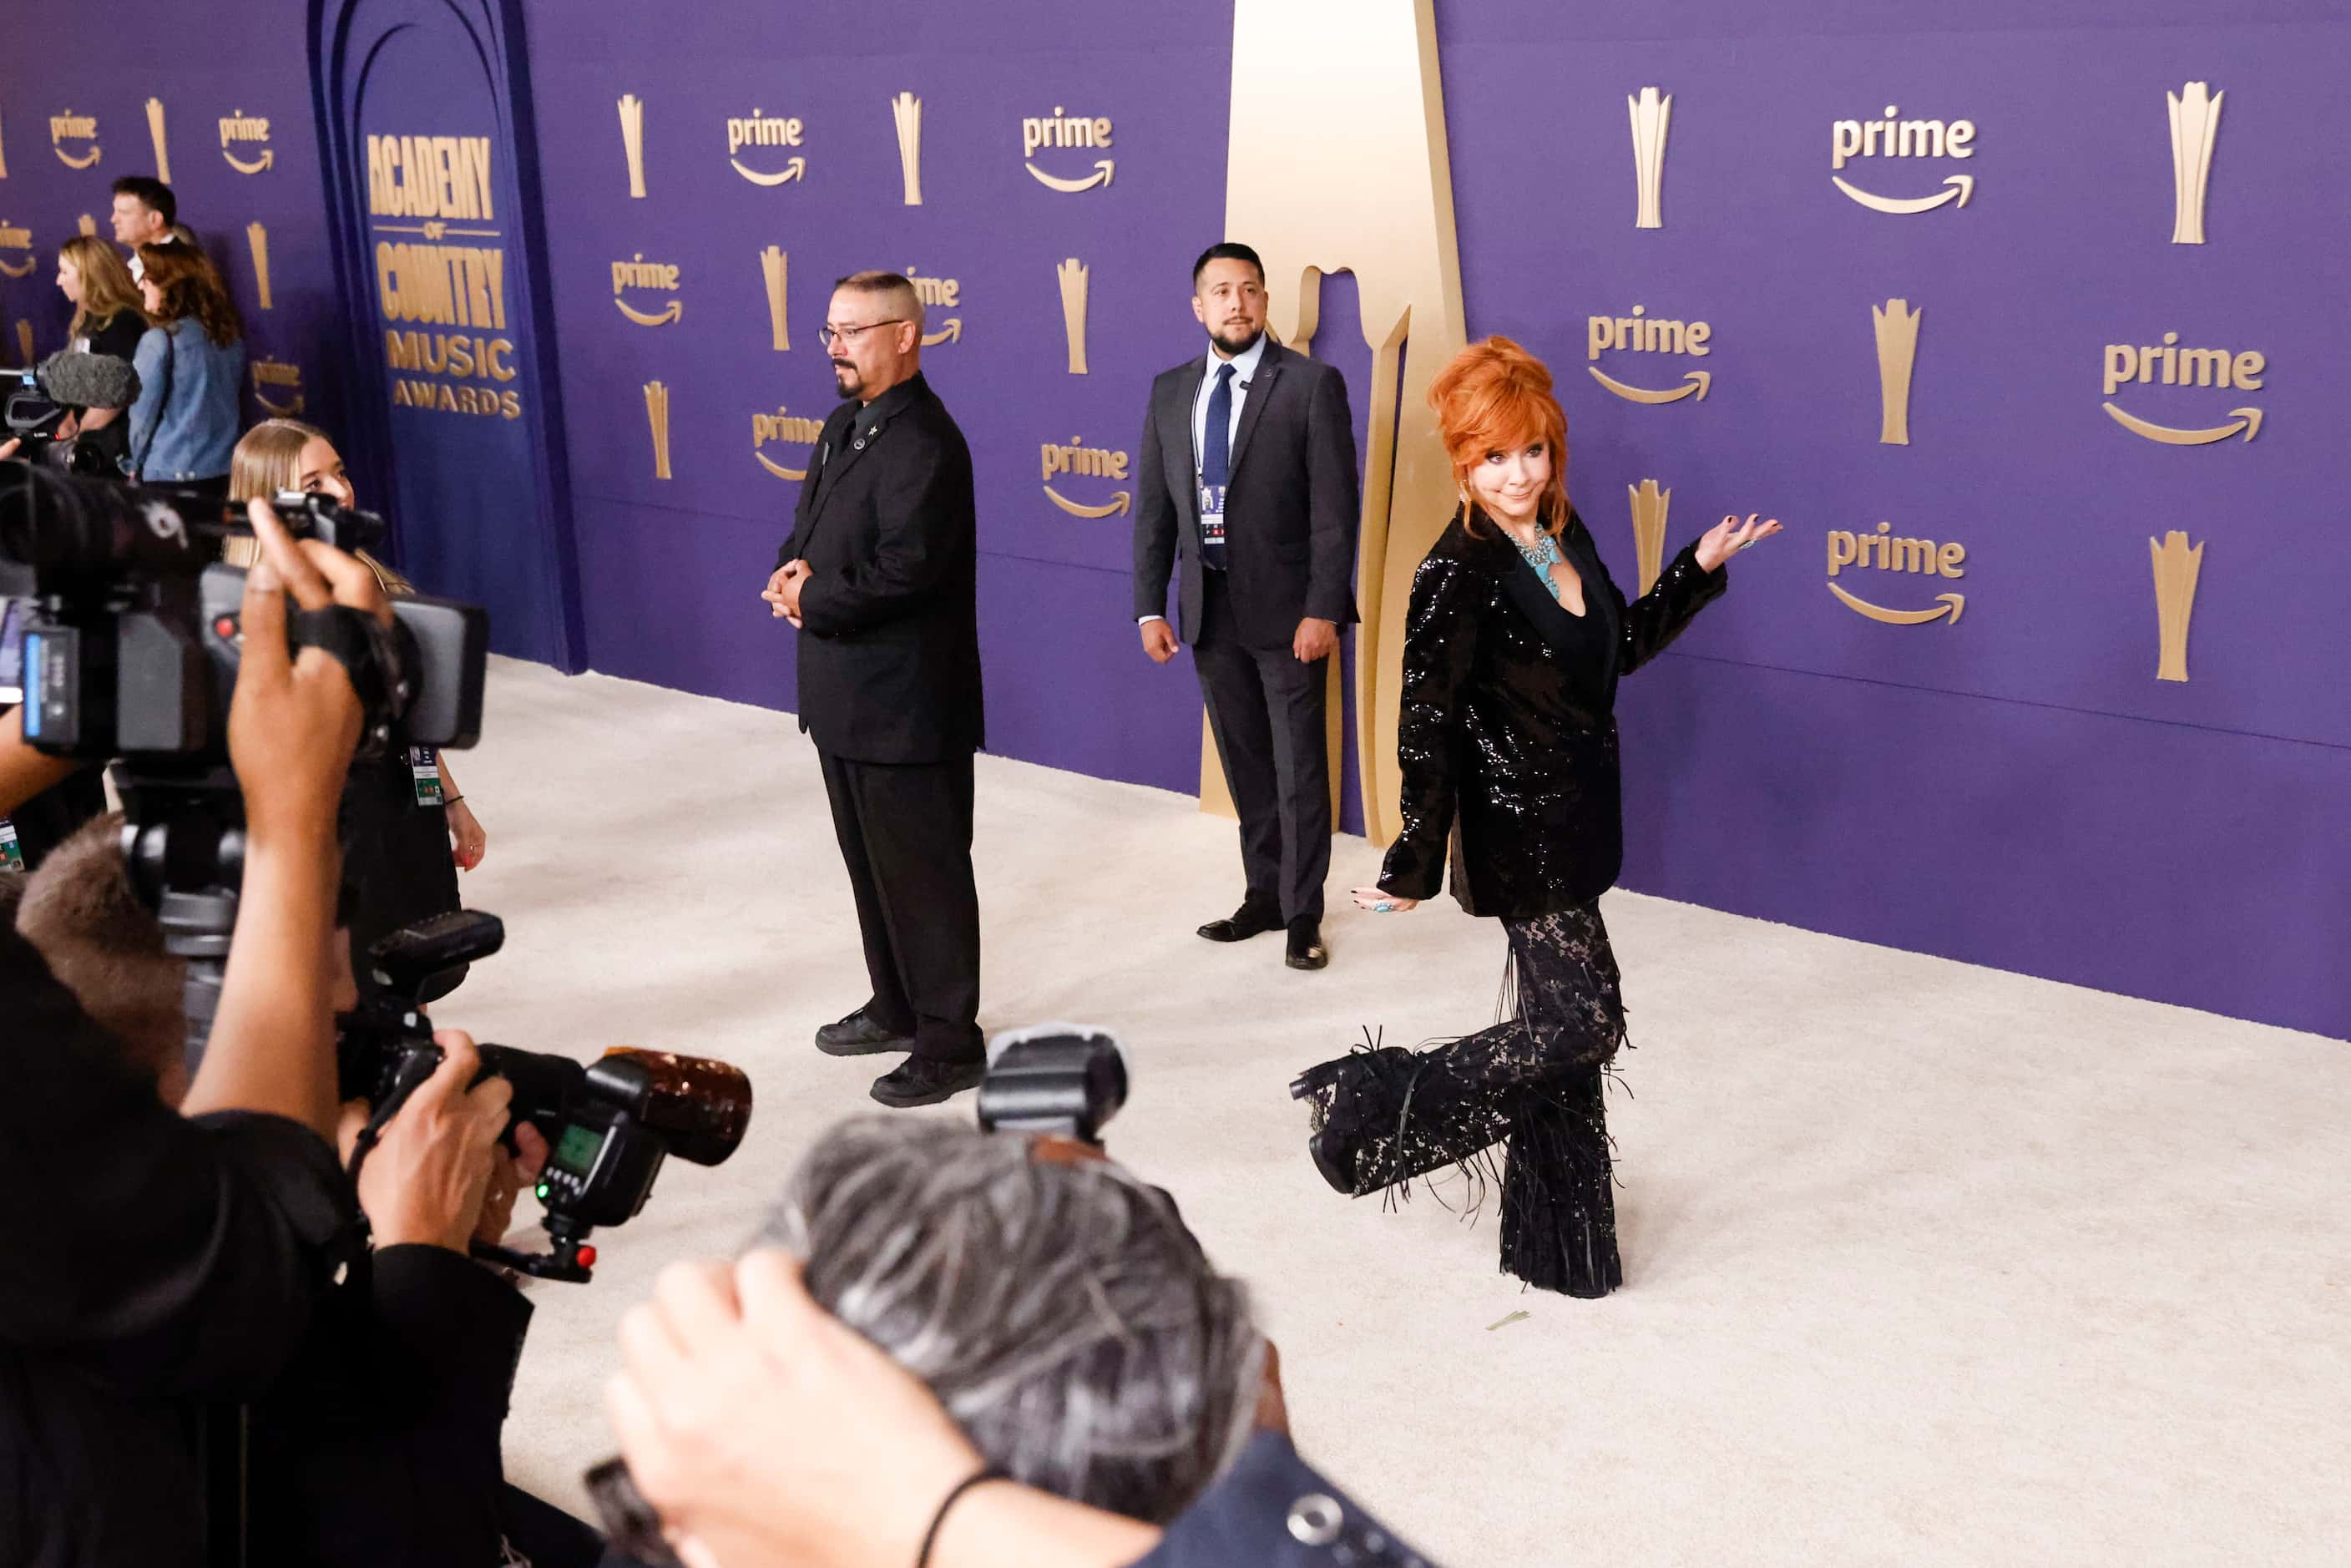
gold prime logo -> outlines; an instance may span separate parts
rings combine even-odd
[[[920,159],[922,100],[910,91],[902,91],[891,101],[902,168],[903,204],[909,206],[921,205]]]
[[[788,467],[769,458],[762,449],[771,444],[811,445],[820,438],[823,421],[789,414],[787,408],[781,404],[772,413],[753,413],[752,421],[755,459],[767,472],[782,480],[798,481],[806,479],[805,456],[799,468]]]
[[[256,220],[247,225],[247,236],[260,308],[266,311],[274,308],[271,286],[267,233],[264,225]]]
[[[102,148],[97,143],[98,123],[94,117],[77,115],[68,110],[49,120],[53,151],[61,162],[74,169],[88,169],[98,163],[102,156]],[[90,144],[84,152],[69,153],[64,144],[69,141],[87,141]]]
[[[1967,554],[1964,546],[1957,543],[1893,537],[1891,522],[1880,522],[1874,533],[1834,529],[1827,532],[1827,588],[1841,602],[1863,616],[1885,624],[1920,625],[1946,618],[1954,626],[1964,610],[1965,597],[1954,590],[1934,595],[1938,603],[1933,610],[1894,610],[1864,601],[1833,580],[1849,568],[1927,575],[1953,580],[1965,576]]]
[[[28,228],[0,221],[0,251],[22,251],[29,253],[33,246],[33,234]],[[0,277],[21,278],[28,277],[36,270],[37,258],[27,253],[19,265],[12,265],[5,258],[0,258]]]
[[[270,121],[266,118],[248,117],[240,107],[231,116],[220,118],[218,124],[222,156],[231,167],[243,174],[253,175],[272,168],[274,162],[274,149],[266,145],[270,138]],[[235,148],[261,144],[259,155],[248,161],[238,156]]]
[[[783,116],[770,117],[756,107],[747,117],[729,118],[726,122],[729,163],[740,176],[759,186],[773,187],[805,177],[806,157],[795,152],[785,159],[782,169],[772,172],[749,168],[735,155],[750,148],[780,148],[793,151],[803,147],[805,126],[800,118]]]
[[[2264,414],[2258,406],[2231,408],[2231,422],[2215,427],[2185,428],[2157,424],[2125,410],[2112,399],[2125,385],[2194,386],[2256,392],[2262,390],[2267,360],[2262,351],[2179,348],[2178,332],[2171,331],[2158,344],[2110,344],[2104,346],[2103,383],[2107,399],[2103,408],[2122,427],[2148,440],[2169,445],[2209,445],[2241,434],[2249,444],[2261,430]]]
[[[1672,103],[1671,94],[1661,94],[1659,88],[1649,87],[1627,99],[1636,176],[1636,228],[1662,228],[1661,206],[1664,163]]]
[[[643,102],[632,94],[625,94],[617,100],[631,198],[642,200],[646,196],[643,158]]]
[[[1070,116],[1062,106],[1056,105],[1050,115],[1024,118],[1020,122],[1024,165],[1035,179],[1054,191],[1073,193],[1109,186],[1114,174],[1114,159],[1102,158],[1093,162],[1093,173],[1081,179],[1058,176],[1038,167],[1033,159],[1040,151],[1067,149],[1105,150],[1113,147],[1113,125],[1109,117]]]
[[[154,152],[158,180],[168,185],[171,178],[166,134],[164,107],[160,99],[151,98],[144,104]]]
[[[2158,680],[2184,683],[2188,681],[2187,650],[2193,603],[2200,570],[2203,544],[2191,545],[2184,531],[2169,531],[2160,545],[2150,536],[2149,543],[2158,606],[2159,642]]]
[[[1660,576],[1671,491],[1661,487],[1658,481],[1650,477],[1627,487],[1633,529],[1635,534],[1640,594],[1647,593]]]
[[[1920,313],[1900,298],[1890,298],[1882,306],[1872,306],[1881,392],[1881,444],[1909,444],[1908,410]]]
[[[674,293],[680,288],[680,268],[676,264],[647,263],[640,252],[625,262],[616,261],[610,265],[615,308],[629,319],[642,326],[653,327],[677,322],[682,318],[683,303],[672,298],[659,312],[648,313],[633,308],[623,296],[630,288],[649,288]]]
[[[667,482],[673,478],[670,462],[669,434],[669,392],[664,383],[656,380],[643,384],[643,391],[653,445],[655,478]]]
[[[2206,82],[2190,80],[2179,94],[2167,92],[2175,188],[2175,221],[2172,244],[2204,245],[2204,217],[2209,179],[2224,93],[2210,92]]]
[[[1977,128],[1970,120],[1901,119],[1897,106],[1888,104],[1882,120],[1839,120],[1832,126],[1832,169],[1843,170],[1855,159],[1967,159],[1974,156]],[[1951,204],[1964,208],[1975,184],[1972,174],[1954,173],[1944,178],[1945,189],[1933,196],[1908,198],[1885,196],[1861,188],[1833,172],[1833,183],[1852,200],[1876,212],[1901,214],[1923,213]]]
[[[918,298],[925,309],[926,321],[937,320],[938,329],[925,334],[920,340],[925,348],[959,340],[963,323],[958,316],[939,320],[935,314],[939,309],[961,309],[960,281],[951,277],[924,276],[910,264],[904,274],[914,286]]]
[[[253,394],[257,404],[270,415],[293,418],[302,413],[305,405],[300,367],[265,357],[250,366]],[[277,396],[264,389],[277,389]]]
[[[1040,466],[1045,496],[1068,515],[1083,518],[1101,518],[1127,512],[1132,503],[1131,492],[1120,489],[1106,504],[1088,505],[1074,502],[1057,493],[1050,483],[1058,476],[1092,477],[1124,483],[1130,478],[1130,455],[1124,451],[1085,447],[1081,437],[1073,435],[1067,444],[1040,444]]]
[[[1711,353],[1709,323],[1648,317],[1645,306],[1635,304],[1627,317],[1593,316],[1587,318],[1587,358],[1596,362],[1604,353],[1618,350],[1635,353],[1683,355],[1700,359]],[[1616,381],[1591,363],[1586,370],[1602,386],[1625,401],[1652,405],[1675,402],[1692,395],[1703,402],[1710,386],[1710,372],[1701,369],[1685,372],[1681,387],[1663,390],[1649,389]]]
[[[772,349],[776,351],[789,351],[787,297],[788,271],[788,254],[771,244],[762,251],[760,256],[765,291],[770,315]]]
[[[1077,257],[1070,257],[1059,264],[1056,268],[1063,315],[1068,352],[1067,366],[1069,374],[1088,374],[1086,349],[1086,320],[1088,296],[1088,267]]]

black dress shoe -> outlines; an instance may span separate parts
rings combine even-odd
[[[1197,935],[1208,940],[1226,943],[1241,941],[1280,927],[1282,924],[1278,913],[1244,903],[1232,917],[1209,922],[1197,927]]]
[[[949,1062],[912,1055],[904,1062],[874,1082],[871,1090],[872,1099],[894,1109],[941,1103],[955,1094],[979,1084],[986,1071],[985,1059]]]
[[[814,1039],[819,1050],[830,1055],[842,1056],[912,1051],[914,1042],[911,1033],[903,1034],[888,1030],[874,1020],[863,1008],[817,1030]]]
[[[1318,970],[1325,967],[1329,960],[1329,950],[1322,940],[1319,917],[1302,916],[1288,924],[1285,965],[1295,969]]]

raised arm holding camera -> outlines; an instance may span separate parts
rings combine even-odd
[[[0,1183],[43,1200],[0,1207],[0,1558],[11,1563],[195,1563],[204,1558],[207,1521],[190,1415],[201,1403],[242,1397],[274,1377],[342,1257],[352,1220],[347,1187],[327,1139],[334,1125],[334,1067],[325,958],[336,876],[334,810],[361,714],[350,677],[326,652],[289,653],[285,632],[288,588],[306,609],[339,602],[373,615],[383,606],[371,580],[294,543],[273,517],[255,517],[267,556],[248,580],[239,610],[247,639],[229,721],[229,758],[250,786],[245,806],[243,900],[207,1050],[190,1090],[186,1120],[164,1103],[13,928],[0,932],[0,989],[13,1048],[0,1062]],[[0,778],[11,790],[57,776],[57,759],[29,760],[14,715],[0,728]]]

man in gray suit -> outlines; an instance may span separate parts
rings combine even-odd
[[[1208,717],[1239,821],[1246,894],[1236,914],[1198,927],[1203,938],[1229,943],[1284,926],[1288,966],[1317,970],[1329,962],[1320,928],[1332,834],[1323,661],[1336,653],[1340,626],[1356,620],[1352,587],[1359,513],[1358,471],[1343,380],[1335,370],[1270,340],[1263,264],[1247,245],[1213,245],[1195,262],[1193,311],[1208,334],[1208,351],[1155,380],[1142,446],[1134,538],[1134,609],[1145,653],[1165,664],[1181,642],[1192,647]],[[1177,578],[1177,624],[1171,628],[1165,612],[1170,575]]]

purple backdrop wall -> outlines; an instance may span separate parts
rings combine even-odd
[[[2341,1035],[2351,1034],[2351,981],[2335,956],[2351,925],[2351,701],[2334,672],[2350,460],[2333,428],[2351,392],[2344,280],[2351,151],[2330,130],[2351,15],[2341,0],[2252,0],[2222,25],[2189,0],[1989,0],[1933,26],[1854,0],[1761,8],[1723,0],[1665,0],[1635,12],[1515,0],[1450,0],[1437,8],[1469,329],[1511,333],[1552,361],[1572,421],[1573,489],[1620,580],[1636,575],[1626,486],[1652,477],[1672,492],[1668,551],[1727,510],[1770,509],[1790,533],[1739,562],[1731,595],[1625,693],[1629,886],[1852,936]],[[876,29],[816,8],[678,7],[654,21],[616,0],[525,1],[587,661],[609,673],[788,708],[792,641],[756,600],[795,497],[796,428],[831,401],[815,332],[832,276],[880,265],[953,282],[959,336],[925,354],[928,371],[971,438],[981,490],[983,632],[994,749],[1058,767],[1188,790],[1196,776],[1197,697],[1187,666],[1145,664],[1127,618],[1127,517],[1071,517],[1042,495],[1042,444],[1133,453],[1149,375],[1196,350],[1183,267],[1222,227],[1231,0],[1113,8],[1029,0],[981,9],[919,0]],[[44,145],[49,113],[94,110],[143,143],[142,99],[193,91],[275,107],[280,171],[306,167],[291,52],[270,62],[220,33],[148,65],[0,62],[1,220],[33,223],[50,249],[104,181],[63,170]],[[2258,438],[2178,447],[2139,440],[2105,413],[2105,345],[2161,343],[2264,354],[2259,392],[2131,384],[2113,400],[2167,426],[2217,426],[2247,402],[2264,411]],[[1962,580],[1844,567],[1835,584],[1897,611],[1963,591],[1964,616],[1916,626],[1867,621],[1831,595],[1830,532],[1893,534],[1964,546]],[[2166,94],[2197,80],[2225,93],[2201,246],[2175,245]],[[2160,681],[2149,539],[2179,528],[2205,548],[2184,684]],[[1970,158],[1830,160],[1832,122],[1883,114],[1976,122]],[[1881,444],[1873,307],[1900,298],[1921,312],[1907,445]],[[1653,85],[1674,96],[1658,229],[1637,229],[1625,98]],[[1712,327],[1707,357],[1590,350],[1588,319],[1634,310]],[[193,172],[209,157],[174,118],[174,157],[193,213],[256,204],[263,180]],[[1361,421],[1369,367],[1343,279],[1329,289],[1315,347],[1347,371]],[[290,214],[271,224],[278,325],[326,267]],[[1087,265],[1089,374],[1067,372],[1056,266]],[[1024,149],[1022,120],[1109,117],[1109,148]],[[1968,202],[1910,215],[1865,210],[1830,183],[1917,197],[1972,175]],[[920,98],[922,205],[904,205],[892,102]],[[1652,388],[1708,370],[1706,399],[1636,406],[1606,392],[1584,368]],[[771,346],[763,251],[786,258],[789,350]],[[620,100],[642,104],[644,197],[631,196]],[[796,144],[729,144],[729,120],[800,120]],[[670,478],[658,478],[645,388],[667,392]],[[1076,180],[1108,157],[1111,183],[1076,193],[1047,189],[1022,166]],[[1131,484],[1060,477],[1061,496],[1101,506]],[[298,36],[298,6],[242,0],[246,14]],[[0,309],[22,315],[28,285],[0,280]]]

